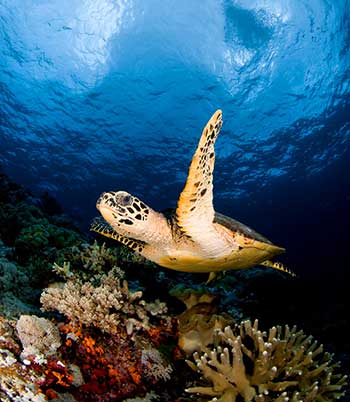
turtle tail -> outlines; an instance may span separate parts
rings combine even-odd
[[[269,267],[280,271],[288,274],[292,276],[293,277],[297,277],[297,275],[292,271],[287,268],[282,264],[278,262],[274,262],[269,260],[267,260],[262,262],[258,265],[261,265]]]

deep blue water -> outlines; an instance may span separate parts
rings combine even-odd
[[[90,219],[96,214],[94,204],[101,191],[123,189],[135,194],[157,209],[174,206],[185,180],[189,163],[204,124],[218,107],[224,112],[224,125],[217,144],[217,159],[215,173],[215,209],[243,221],[287,248],[286,262],[298,272],[313,274],[322,270],[345,274],[348,264],[350,181],[350,2],[346,0],[289,0],[191,1],[151,0],[0,0],[0,165],[11,178],[37,192],[49,191],[86,229]]]

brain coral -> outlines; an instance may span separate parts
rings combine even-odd
[[[272,327],[268,333],[258,330],[258,323],[256,319],[253,325],[248,320],[233,328],[227,327],[222,331],[217,331],[213,349],[202,354],[194,353],[195,363],[188,362],[191,367],[201,373],[206,384],[189,388],[187,392],[213,397],[212,401],[225,402],[248,401],[261,402],[271,401],[280,402],[321,402],[334,401],[344,395],[343,389],[347,377],[333,372],[339,366],[332,361],[332,356],[328,353],[324,353],[321,345],[294,327]]]

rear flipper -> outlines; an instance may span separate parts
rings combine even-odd
[[[259,265],[263,265],[277,270],[281,271],[290,275],[294,277],[298,276],[293,272],[287,268],[282,264],[278,262],[274,262],[269,260],[266,260],[259,264]]]
[[[217,278],[217,272],[211,272],[210,271],[209,276],[206,282],[205,283],[207,286],[210,283],[214,282]]]
[[[206,285],[215,283],[215,282],[219,281],[225,276],[226,272],[227,271],[217,271],[215,272],[210,272],[207,281],[205,283]]]

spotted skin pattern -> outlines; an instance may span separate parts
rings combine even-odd
[[[142,253],[143,249],[144,249],[145,243],[141,241],[135,240],[131,238],[126,237],[119,234],[105,221],[102,218],[98,217],[93,220],[91,225],[90,230],[98,233],[102,235],[113,239],[125,245],[133,250],[139,252],[137,253]]]
[[[136,197],[129,194],[125,192],[104,192],[100,197],[97,202],[97,207],[102,203],[119,212],[114,214],[114,218],[119,222],[128,225],[132,225],[134,220],[145,221],[149,212],[148,207],[140,200]]]
[[[212,117],[207,124],[204,129],[196,151],[194,155],[190,166],[187,180],[184,188],[179,198],[176,213],[176,221],[179,228],[189,237],[193,237],[197,240],[199,232],[204,232],[198,223],[204,220],[205,224],[213,222],[215,214],[213,206],[213,174],[215,158],[214,144],[222,126],[222,113],[219,109]]]
[[[100,234],[114,239],[124,244],[135,251],[150,259],[155,258],[153,248],[149,246],[149,243],[161,250],[165,242],[169,243],[171,239],[171,232],[167,238],[166,233],[168,229],[167,221],[164,215],[155,211],[138,198],[124,191],[112,192],[104,192],[99,198],[96,205],[103,218],[96,218],[92,224],[90,229]]]

